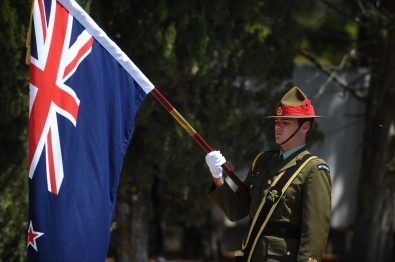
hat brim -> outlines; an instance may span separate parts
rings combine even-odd
[[[264,117],[267,119],[282,118],[286,119],[284,118],[293,119],[300,119],[317,118],[322,118],[325,116],[307,116],[303,115],[299,116],[291,115],[283,115],[279,116],[270,116]]]

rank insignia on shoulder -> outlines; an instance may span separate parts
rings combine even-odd
[[[318,170],[324,170],[330,172],[330,170],[329,166],[328,166],[325,164],[320,164],[318,165],[317,166]]]
[[[306,262],[317,262],[317,259],[312,257],[309,257]]]

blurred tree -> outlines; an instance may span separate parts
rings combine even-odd
[[[395,188],[393,182],[393,160],[395,153],[394,117],[395,113],[395,107],[389,105],[395,100],[395,52],[393,48],[395,44],[395,2],[390,0],[378,1],[367,0],[345,1],[340,0],[336,1],[321,0],[317,4],[325,14],[321,19],[317,19],[315,23],[311,23],[312,19],[306,19],[305,26],[307,30],[303,54],[334,79],[342,87],[367,105],[364,117],[364,133],[362,149],[362,155],[358,185],[357,210],[354,227],[353,249],[347,261],[394,261],[394,241],[395,225],[392,219],[395,215]],[[350,83],[343,83],[336,78],[336,72],[340,69],[344,69],[351,66],[360,66],[369,69],[370,78],[367,88],[361,80]],[[341,68],[334,66],[340,64]]]
[[[2,56],[2,62],[0,66],[0,137],[0,224],[1,231],[0,252],[1,261],[24,261],[26,247],[27,187],[27,173],[24,168],[26,155],[26,141],[28,108],[27,83],[28,70],[24,62],[26,53],[25,45],[26,33],[31,5],[27,1],[9,0],[1,0],[0,5],[0,25],[2,29],[0,33],[0,52]]]
[[[200,1],[116,1],[93,1],[91,11],[93,17],[148,77],[169,99],[191,124],[213,147],[222,150],[231,165],[242,169],[258,151],[270,147],[262,142],[265,124],[256,112],[268,106],[272,111],[272,87],[291,76],[293,61],[301,37],[290,14],[294,6],[292,1]],[[114,232],[114,251],[122,261],[146,261],[148,243],[141,245],[141,241],[147,241],[149,218],[159,229],[168,224],[184,225],[186,238],[198,237],[194,247],[190,248],[191,241],[183,241],[184,257],[202,257],[202,234],[194,234],[200,229],[207,228],[207,217],[210,206],[207,201],[206,195],[211,179],[204,162],[204,153],[186,133],[153,98],[148,97],[139,113],[135,133],[126,159],[119,189],[116,218],[117,228]],[[162,209],[161,214],[148,212],[151,202]],[[265,79],[266,86],[252,88],[248,81],[254,80],[257,87]],[[153,184],[160,189],[160,195],[150,194]],[[160,240],[154,249],[158,256],[161,252]],[[148,201],[152,196],[154,201]]]
[[[306,6],[290,0],[272,1],[231,1],[221,0],[212,2],[196,1],[128,1],[124,0],[104,1],[79,0],[80,4],[87,10],[91,10],[92,16],[172,102],[175,106],[209,143],[223,152],[231,165],[242,169],[259,150],[271,148],[264,141],[265,130],[271,127],[256,112],[272,111],[272,100],[277,94],[273,87],[291,76],[294,57],[302,41],[302,34],[293,14],[305,10]],[[208,227],[208,205],[205,192],[212,180],[204,163],[204,153],[184,131],[153,98],[149,96],[139,112],[134,138],[127,156],[119,190],[114,233],[115,249],[109,249],[122,261],[147,261],[149,221],[159,229],[168,224],[182,225],[185,230],[185,238],[197,236],[196,247],[202,247],[205,230],[198,230]],[[1,17],[0,50],[6,62],[0,67],[2,102],[0,126],[2,149],[0,157],[1,214],[0,222],[4,233],[0,245],[1,257],[7,260],[23,260],[26,244],[25,236],[27,208],[27,175],[21,171],[25,167],[28,109],[27,84],[28,71],[24,63],[26,31],[32,1],[2,0],[0,6]],[[183,256],[197,257],[201,255],[199,248],[188,246],[191,241],[183,241],[184,250],[191,252]],[[155,253],[161,255],[160,238]],[[161,236],[160,230],[153,236]],[[153,206],[156,212],[149,212]]]
[[[394,154],[393,118],[394,108],[389,106],[394,99],[394,53],[391,48],[394,43],[394,2],[388,1],[357,0],[353,2],[320,0],[294,4],[290,1],[276,3],[264,1],[200,3],[193,1],[178,3],[162,1],[156,3],[116,1],[101,7],[108,13],[100,12],[101,21],[120,45],[159,87],[163,86],[180,112],[188,112],[187,118],[199,130],[211,130],[205,136],[215,147],[220,148],[238,166],[252,156],[248,154],[259,148],[249,141],[260,141],[255,135],[259,133],[255,119],[247,117],[271,99],[259,97],[260,92],[268,94],[267,90],[249,90],[244,80],[248,77],[259,76],[270,84],[274,84],[289,76],[292,66],[291,59],[302,42],[303,49],[315,54],[318,59],[313,61],[328,73],[336,71],[332,65],[353,66],[363,66],[369,69],[371,76],[367,92],[361,88],[361,81],[342,86],[366,104],[364,140],[359,185],[358,209],[356,217],[353,259],[357,261],[387,261],[392,259],[394,225],[387,220],[394,215],[394,189],[387,179],[392,174],[387,167]],[[204,206],[193,206],[190,195],[204,205],[204,201],[197,199],[206,183],[201,155],[184,132],[155,102],[150,102],[139,120],[141,124],[137,129],[135,137],[139,142],[132,145],[132,157],[143,152],[156,152],[155,158],[150,154],[143,155],[141,165],[130,161],[131,167],[127,168],[126,185],[132,185],[120,197],[126,197],[134,192],[149,192],[149,185],[156,178],[167,198],[160,198],[164,205],[173,204],[164,215],[165,220],[197,226],[204,222],[204,212],[197,213],[193,210],[204,210]],[[146,141],[151,131],[155,139]],[[252,144],[251,150],[244,145]],[[154,124],[149,119],[156,118]],[[150,165],[154,158],[156,164]],[[167,127],[165,131],[159,127]]]
[[[395,2],[390,0],[377,1],[359,0],[358,2],[360,32],[359,47],[363,65],[369,67],[371,75],[368,92],[365,100],[366,104],[364,136],[362,152],[361,171],[359,180],[358,203],[355,225],[353,261],[394,261],[395,257],[395,224],[392,220],[395,216],[395,188],[392,183],[388,183],[390,175],[388,168],[390,161],[395,155],[395,136],[394,132],[395,124],[395,107],[391,105],[395,100]]]
[[[1,108],[0,127],[1,133],[0,138],[2,150],[0,156],[0,173],[8,172],[8,176],[4,175],[0,176],[4,181],[11,180],[10,178],[15,175],[11,169],[19,165],[23,161],[25,154],[25,140],[27,117],[27,95],[26,91],[27,83],[27,71],[24,62],[26,51],[25,47],[26,33],[26,27],[29,15],[30,6],[23,6],[25,12],[21,14],[20,7],[24,5],[18,1],[12,1],[6,0],[1,2],[1,13],[0,24],[3,29],[0,33],[0,51],[4,61],[0,65],[0,72],[2,77],[0,78],[1,98]],[[0,183],[1,190],[7,183]]]

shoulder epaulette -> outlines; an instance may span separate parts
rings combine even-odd
[[[269,150],[271,151],[266,151],[258,153],[258,154],[255,158],[252,164],[251,169],[253,172],[254,170],[254,169],[259,158],[263,155],[268,157],[269,158],[270,158],[276,154],[277,152],[278,154],[278,150]]]
[[[264,154],[264,152],[260,152],[255,158],[252,164],[251,169],[253,171],[255,167],[257,161],[262,154]]]

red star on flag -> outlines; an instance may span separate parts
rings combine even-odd
[[[28,231],[28,241],[27,248],[29,245],[32,246],[38,252],[37,247],[36,239],[44,235],[44,233],[36,231],[35,232],[32,225],[32,221],[30,221],[30,223]]]

